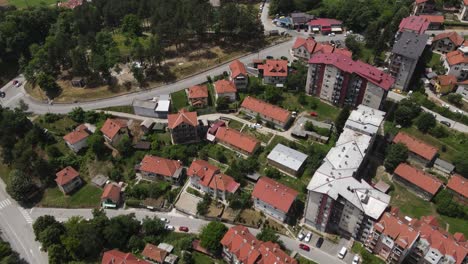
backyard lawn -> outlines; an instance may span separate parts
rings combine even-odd
[[[238,121],[233,119],[231,119],[228,124],[229,127],[232,128],[233,128],[240,131],[242,128],[244,124],[244,123]]]
[[[359,253],[360,254],[362,263],[371,264],[384,264],[385,262],[381,259],[374,255],[368,252],[361,243],[355,241],[352,247],[352,251],[355,253]]]
[[[47,122],[45,118],[45,116],[41,116],[36,119],[36,123],[37,121],[40,125],[40,126],[46,129],[50,132],[58,136],[62,136],[66,134],[75,128],[78,124],[67,116],[66,115],[64,116],[60,116],[60,117],[57,121],[53,122]]]
[[[208,256],[198,252],[194,252],[192,253],[193,263],[196,264],[215,264],[213,263],[221,264],[225,263],[223,260],[219,259],[214,259]]]
[[[317,98],[312,96],[307,96],[302,94],[284,93],[282,94],[283,98],[281,105],[282,107],[291,111],[299,111],[297,112],[307,111],[316,112],[318,115],[318,119],[323,120],[335,120],[339,114],[340,110],[336,107],[325,103],[321,101]],[[299,96],[304,96],[303,100],[305,101],[303,104],[299,103]]]
[[[100,197],[102,193],[102,190],[90,184],[86,184],[80,188],[77,192],[70,196],[65,196],[58,188],[58,187],[46,189],[43,196],[41,201],[39,202],[39,206],[45,207],[62,208],[91,208],[98,207],[100,202]]]
[[[57,3],[57,1],[55,0],[8,0],[8,3],[17,7],[18,8],[23,8],[36,6],[43,5],[52,5]]]
[[[391,206],[398,207],[401,213],[410,217],[414,217],[419,218],[422,216],[432,215],[436,213],[435,210],[435,206],[431,203],[424,200],[420,198],[411,192],[405,187],[397,183],[393,182],[392,184],[395,189],[390,192],[391,198],[391,203],[390,201]]]
[[[187,96],[186,95],[185,90],[182,90],[171,94],[172,103],[172,107],[174,111],[178,111],[183,108],[188,106]]]

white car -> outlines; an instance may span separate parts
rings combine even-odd
[[[301,241],[303,238],[304,240],[305,235],[301,232],[299,233],[297,238]]]
[[[343,259],[345,256],[347,252],[347,248],[346,247],[342,247],[338,254],[338,258]]]
[[[167,219],[165,218],[164,218],[160,218],[160,221],[167,223],[171,222]]]
[[[171,225],[166,225],[165,228],[166,230],[173,231],[175,230],[175,227]]]
[[[443,107],[447,108],[451,107],[449,105],[444,103],[443,106]]]
[[[360,260],[360,259],[359,255],[356,254],[353,259],[352,264],[358,264]]]
[[[308,232],[304,240],[306,242],[310,242],[312,235],[312,233],[310,232]]]

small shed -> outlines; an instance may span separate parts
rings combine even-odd
[[[103,188],[107,181],[108,181],[108,177],[107,177],[102,174],[99,174],[95,176],[91,181],[94,185],[98,187]]]
[[[85,79],[82,77],[74,77],[71,81],[72,86],[75,87],[79,87],[81,88],[85,86],[86,84]]]
[[[169,253],[171,253],[173,251],[174,247],[172,245],[165,243],[160,243],[158,246],[158,248],[162,249],[168,252]]]
[[[374,187],[376,189],[384,193],[388,193],[389,189],[390,189],[390,185],[386,183],[385,182],[380,180],[380,181],[375,184]]]

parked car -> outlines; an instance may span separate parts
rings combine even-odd
[[[17,80],[13,80],[12,84],[13,82],[13,86],[14,84],[16,86],[19,81]]]
[[[338,258],[343,259],[345,256],[347,252],[347,248],[346,247],[342,247],[338,254]]]
[[[317,117],[318,115],[318,113],[316,112],[310,112],[310,115],[313,117]]]
[[[175,227],[171,225],[167,225],[166,224],[165,229],[171,231],[175,230]]]
[[[5,98],[6,95],[5,92],[0,92],[0,98]]]
[[[273,56],[266,56],[266,59],[274,59]]]
[[[310,232],[308,232],[304,240],[306,242],[310,242],[312,235],[312,233]]]
[[[450,108],[450,105],[446,104],[445,102],[442,106],[445,108]]]
[[[189,230],[189,228],[184,226],[180,226],[179,229],[179,231],[188,232]]]
[[[356,254],[353,259],[352,264],[358,264],[360,260],[360,259],[359,255]]]
[[[301,232],[297,235],[299,236],[297,237],[300,241],[304,239],[305,235]]]
[[[316,247],[319,248],[321,247],[324,241],[324,239],[325,238],[321,237],[317,240],[316,245]]]
[[[451,127],[451,123],[447,121],[440,121],[440,123],[448,127]]]
[[[18,81],[15,86],[18,87],[20,87],[22,83]]]
[[[167,223],[171,222],[166,218],[160,218],[160,221]]]
[[[301,243],[300,245],[299,243],[299,248],[300,248],[305,251],[310,251],[310,247],[307,245]]]

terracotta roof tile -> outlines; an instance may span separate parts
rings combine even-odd
[[[433,42],[436,41],[447,38],[456,46],[459,46],[463,44],[464,40],[464,38],[456,32],[455,31],[451,31],[449,32],[445,32],[437,35],[433,38]]]
[[[263,76],[276,77],[286,77],[288,74],[288,61],[286,60],[266,60],[265,64],[259,65],[258,64],[258,69],[262,69],[263,71]]]
[[[220,141],[236,147],[250,154],[252,154],[259,144],[259,141],[252,137],[242,133],[234,129],[230,129],[225,127],[219,127],[216,133],[216,139]]]
[[[261,177],[257,182],[252,193],[252,197],[256,198],[286,213],[287,213],[292,205],[298,194],[296,190],[290,188],[274,180],[267,177]]]
[[[234,60],[229,66],[231,73],[231,78],[235,78],[239,76],[240,75],[247,76],[247,71],[244,64],[238,60]]]
[[[419,17],[425,18],[427,20],[431,23],[444,23],[445,19],[444,21],[444,16],[440,15],[419,15]]]
[[[304,46],[306,50],[310,53],[314,53],[313,52],[317,43],[313,38],[307,38],[297,37],[294,44],[292,48],[295,49],[300,48],[298,47]]]
[[[87,127],[83,124],[79,126],[73,131],[64,136],[63,139],[70,144],[74,144],[79,142],[85,139],[89,136],[89,133],[87,131]]]
[[[161,249],[154,245],[149,243],[148,242],[145,246],[145,247],[141,254],[146,258],[150,260],[155,261],[159,263],[163,263],[165,261],[164,260],[168,254],[168,252],[162,249]]]
[[[446,54],[446,59],[448,63],[450,66],[464,63],[467,64],[468,64],[468,56],[464,56],[463,52],[457,49],[458,50],[455,50]]]
[[[216,94],[232,93],[236,93],[237,91],[237,89],[235,85],[232,81],[224,80],[219,80],[214,83],[214,86]]]
[[[308,22],[308,25],[315,26],[325,27],[327,28],[333,26],[340,26],[342,25],[342,21],[334,19],[326,18],[317,18]]]
[[[411,246],[419,236],[418,231],[408,225],[407,221],[403,219],[399,219],[399,218],[389,213],[385,213],[382,217],[374,226],[378,231],[390,237],[401,247],[405,249]]]
[[[291,115],[289,111],[278,106],[273,105],[253,97],[248,96],[242,101],[241,107],[248,109],[252,111],[260,114],[283,123],[285,123],[289,120]]]
[[[208,89],[206,85],[197,85],[190,87],[188,90],[188,98],[191,99],[204,98],[208,98]]]
[[[145,156],[141,162],[140,170],[143,171],[160,175],[168,177],[172,177],[178,169],[182,167],[181,163],[179,161],[167,159],[155,156],[147,155],[145,155]]]
[[[442,183],[437,179],[424,172],[413,167],[405,163],[400,163],[397,167],[394,172],[396,174],[402,178],[417,186],[433,195],[435,195],[440,188],[442,187]]]
[[[457,174],[455,174],[450,178],[448,182],[447,187],[452,190],[466,198],[468,198],[468,180],[462,176]]]
[[[403,132],[399,132],[393,139],[393,143],[402,143],[407,146],[408,150],[426,159],[427,160],[432,160],[438,152],[437,148],[416,139]]]
[[[188,112],[187,110],[183,109],[176,114],[169,114],[168,117],[168,128],[172,129],[178,126],[183,123],[193,126],[197,126],[198,125],[197,114],[196,112]]]
[[[101,196],[101,200],[108,199],[114,202],[115,203],[119,203],[120,199],[121,189],[121,187],[113,183],[108,183],[104,188],[103,192]]]
[[[419,16],[410,16],[401,20],[399,27],[399,32],[406,31],[410,31],[414,32],[418,34],[423,34],[428,28],[430,23],[426,18]]]
[[[101,132],[106,136],[111,139],[113,139],[121,129],[127,127],[127,121],[122,119],[112,119],[108,118],[105,122],[102,128],[101,127]]]
[[[79,177],[79,172],[78,172],[73,168],[70,166],[67,167],[56,173],[56,178],[55,180],[58,185],[62,186],[70,182],[74,179],[78,177]]]
[[[278,244],[269,241],[261,244],[258,250],[262,255],[262,257],[258,263],[259,264],[268,264],[272,263],[281,264],[298,264],[297,260],[291,257],[282,250],[281,249]]]
[[[219,173],[220,169],[204,160],[193,160],[189,168],[187,170],[187,175],[190,177],[195,177],[195,176],[200,178],[200,184],[204,186],[208,187],[212,179],[215,174]]]
[[[237,182],[231,177],[227,175],[223,174],[216,174],[212,179],[209,185],[209,187],[215,190],[225,191],[231,193],[235,193],[241,185]]]
[[[452,75],[439,75],[437,78],[439,82],[440,85],[444,86],[451,85],[455,85],[457,84],[457,80],[456,76]]]
[[[115,249],[104,252],[102,259],[102,264],[149,264],[151,263],[137,258],[132,254],[130,253],[125,253]]]

